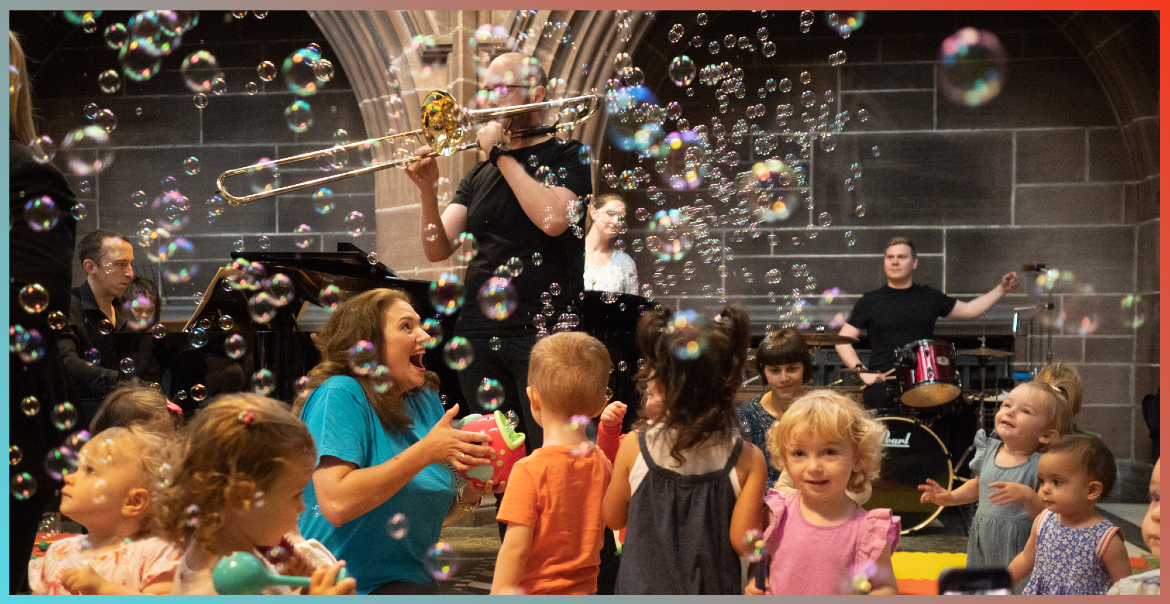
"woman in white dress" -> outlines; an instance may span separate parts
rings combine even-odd
[[[626,204],[619,195],[607,193],[594,197],[588,211],[585,240],[586,252],[584,283],[586,290],[604,291],[637,294],[639,289],[636,267],[632,258],[622,251],[616,249],[615,241],[625,230],[625,222]]]

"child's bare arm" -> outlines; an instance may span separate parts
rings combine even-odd
[[[1000,506],[1017,502],[1023,505],[1031,517],[1035,518],[1045,507],[1035,489],[1027,485],[1011,482],[996,482],[988,484],[990,488],[995,489],[989,496],[990,501]]]
[[[1113,583],[1131,575],[1132,571],[1127,550],[1124,543],[1124,538],[1119,530],[1110,540],[1101,556],[1101,558],[1110,576]]]
[[[1011,579],[1011,584],[1013,588],[1025,577],[1032,572],[1035,561],[1035,550],[1039,518],[1033,524],[1030,536],[1023,551],[1015,557],[1009,565],[1008,569]]]
[[[607,527],[613,530],[619,530],[625,527],[628,519],[628,506],[631,495],[629,480],[630,471],[634,462],[639,454],[639,447],[638,438],[631,432],[631,437],[624,439],[620,445],[613,471],[611,480],[603,501],[602,515]]]
[[[892,566],[892,551],[891,546],[887,543],[875,563],[876,569],[874,576],[870,578],[871,589],[868,595],[898,595],[898,589],[896,580]]]
[[[491,591],[493,595],[506,594],[515,594],[522,578],[530,550],[533,537],[533,527],[509,523],[505,536],[497,557]]]
[[[927,479],[926,483],[918,487],[923,493],[920,499],[920,503],[934,503],[935,505],[950,506],[966,504],[977,501],[979,496],[979,484],[977,475],[960,486],[950,491],[945,490],[935,480]]]
[[[745,442],[741,456],[737,464],[737,471],[741,476],[741,491],[734,506],[729,535],[732,546],[740,556],[746,556],[752,553],[755,539],[744,539],[748,532],[753,530],[760,535],[762,530],[764,510],[764,496],[767,486],[767,467],[762,452],[752,444]]]

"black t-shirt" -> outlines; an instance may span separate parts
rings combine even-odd
[[[476,165],[461,181],[452,203],[467,206],[467,229],[476,239],[479,253],[470,261],[465,278],[465,298],[455,331],[464,337],[517,336],[535,332],[532,317],[544,307],[540,296],[554,284],[560,285],[560,293],[551,297],[555,316],[547,318],[546,326],[551,330],[557,319],[583,290],[584,256],[584,238],[577,235],[571,226],[555,238],[547,235],[531,221],[498,168],[485,161]],[[592,192],[590,170],[579,159],[580,142],[574,140],[563,143],[551,140],[510,152],[535,179],[540,168],[545,167],[556,177],[556,186],[565,187],[582,199]],[[522,273],[511,281],[517,293],[518,306],[509,317],[498,321],[483,315],[478,304],[478,293],[482,285],[493,276],[497,267],[517,256],[523,263]],[[533,259],[535,252],[540,254],[539,266]],[[584,227],[583,213],[578,225]]]
[[[887,284],[878,289],[865,293],[855,305],[847,322],[856,328],[866,330],[871,343],[871,359],[867,367],[874,371],[884,372],[894,367],[895,351],[902,346],[918,340],[932,338],[936,319],[949,315],[958,300],[928,286],[914,283],[907,289],[893,289]]]

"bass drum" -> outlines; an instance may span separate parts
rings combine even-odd
[[[954,479],[950,456],[945,446],[935,433],[920,423],[910,419],[899,417],[884,417],[877,420],[885,424],[887,431],[883,437],[883,457],[879,479],[872,486],[872,497],[863,507],[868,510],[879,508],[890,508],[902,521],[902,535],[925,527],[940,514],[943,507],[927,503],[920,503],[921,492],[917,486],[926,483],[926,479],[932,479],[947,490],[951,489]]]

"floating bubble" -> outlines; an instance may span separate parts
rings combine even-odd
[[[211,83],[211,90],[214,95],[220,96],[226,93],[227,89],[227,84],[223,77],[214,77]]]
[[[288,90],[299,96],[312,96],[318,91],[318,79],[315,72],[315,67],[320,58],[319,51],[311,47],[306,47],[293,52],[283,62],[282,69]]]
[[[310,129],[313,123],[312,111],[310,105],[306,102],[302,100],[296,100],[287,107],[284,112],[286,122],[290,130],[296,133],[303,133]]]
[[[111,69],[103,72],[98,76],[98,81],[99,87],[104,93],[111,94],[118,91],[121,85],[121,78],[115,70]]]
[[[269,396],[275,390],[275,378],[273,372],[267,368],[262,368],[254,373],[251,377],[250,384],[252,391],[263,396]]]
[[[57,147],[51,137],[47,136],[42,136],[28,143],[31,151],[32,151],[33,159],[39,163],[47,163],[53,160],[57,153]]]
[[[79,414],[75,406],[66,400],[53,406],[50,410],[50,418],[54,426],[63,431],[69,430],[75,425],[79,418]]]
[[[200,507],[196,504],[192,503],[186,507],[184,511],[185,517],[185,524],[189,527],[193,528],[197,526],[199,522],[200,512]]]
[[[10,466],[14,466],[19,464],[23,458],[23,453],[19,446],[15,445],[10,445],[9,449],[10,459]]]
[[[189,175],[197,175],[200,170],[200,160],[196,157],[191,156],[184,160],[183,165],[184,171]]]
[[[134,360],[130,357],[124,357],[121,361],[119,366],[122,373],[128,375],[133,373],[135,369],[135,364]]]
[[[371,375],[375,367],[378,363],[378,357],[376,348],[374,344],[365,340],[360,340],[348,349],[349,360],[349,365],[355,374],[363,376]]]
[[[77,176],[86,176],[100,173],[112,163],[114,153],[110,143],[109,133],[100,126],[96,125],[91,125],[72,130],[66,135],[61,144],[61,152],[65,159],[68,169]]]
[[[420,322],[420,327],[430,338],[422,343],[426,349],[432,349],[439,344],[442,334],[441,326],[438,320],[434,318],[426,318]]]
[[[353,237],[357,237],[365,233],[366,228],[364,215],[361,211],[355,210],[349,213],[343,220],[344,229]]]
[[[1007,60],[1005,51],[997,36],[987,31],[966,26],[943,41],[940,50],[940,87],[945,97],[957,104],[977,106],[987,103],[1000,93],[1006,73]]]
[[[275,78],[277,71],[275,65],[269,61],[264,61],[257,66],[257,74],[260,79],[266,82],[271,82]]]
[[[155,316],[156,306],[154,302],[150,297],[144,295],[140,295],[132,298],[128,299],[123,303],[122,308],[128,319],[126,324],[128,328],[137,331],[145,330],[155,324]]]
[[[400,540],[406,537],[409,529],[409,523],[405,514],[401,513],[396,513],[392,515],[387,524],[387,531],[393,540]]]
[[[307,249],[313,244],[314,238],[309,234],[313,231],[310,226],[306,224],[300,224],[294,231],[295,236],[294,243],[297,248],[302,249]]]
[[[476,394],[477,400],[482,408],[489,412],[492,412],[499,408],[504,401],[504,390],[499,381],[489,378],[484,378],[480,385],[478,386]]]
[[[683,310],[675,314],[666,325],[666,333],[674,336],[671,341],[670,348],[671,354],[681,360],[692,360],[698,358],[708,346],[708,340],[702,333],[700,329],[706,322],[706,318],[692,310]]]
[[[319,59],[314,66],[314,74],[317,80],[322,83],[330,82],[334,75],[334,68],[331,62],[326,59]]]
[[[340,289],[337,285],[329,284],[319,292],[319,300],[322,306],[326,311],[331,312],[335,311],[340,305],[344,298]]]
[[[116,23],[107,27],[103,33],[107,46],[114,50],[119,50],[125,44],[128,39],[128,33],[125,25],[121,23]]]
[[[18,299],[23,310],[30,314],[37,314],[43,311],[47,306],[49,302],[49,295],[48,290],[38,283],[34,283],[28,285],[21,289],[18,295]]]
[[[118,57],[123,69],[123,74],[135,81],[147,81],[159,72],[161,62],[159,57],[151,52],[141,39],[132,39],[120,48]]]
[[[500,338],[493,336],[489,341],[489,348],[494,351],[499,351],[501,347],[502,343]]]
[[[193,401],[200,402],[206,398],[207,394],[207,388],[202,384],[197,384],[192,386],[190,390],[190,395]]]
[[[254,82],[248,82],[245,86],[245,92],[249,95],[255,95],[258,91],[258,85]]]
[[[474,357],[474,353],[471,345],[466,338],[456,336],[451,338],[443,348],[443,356],[446,363],[451,369],[458,371],[465,369],[473,362]]]
[[[15,499],[21,501],[26,500],[34,496],[37,490],[37,484],[35,478],[30,474],[26,472],[22,472],[13,476],[10,482],[10,492]]]
[[[21,401],[21,409],[25,416],[31,417],[37,414],[40,410],[40,403],[36,396],[25,396]]]
[[[658,211],[648,225],[647,243],[650,250],[658,256],[662,261],[681,260],[690,250],[694,244],[694,237],[688,220],[678,209]]]
[[[286,273],[276,273],[270,278],[264,281],[263,285],[270,295],[273,304],[277,306],[284,306],[293,300],[295,295],[294,287],[291,279]]]
[[[518,297],[514,287],[508,278],[498,277],[492,277],[480,288],[477,299],[480,309],[486,317],[496,320],[504,320],[514,312],[518,303]]]
[[[243,357],[247,352],[247,346],[243,336],[239,333],[230,335],[224,342],[224,352],[230,359],[237,360]]]
[[[693,81],[696,71],[693,61],[686,55],[675,56],[669,66],[669,74],[675,85],[680,87],[689,86]]]
[[[251,297],[248,302],[248,306],[249,314],[256,323],[267,324],[276,316],[280,305],[276,304],[272,295],[267,292],[262,291]]]
[[[24,206],[24,216],[31,230],[38,232],[44,232],[53,229],[59,221],[59,211],[51,196],[47,195],[30,199]]]
[[[188,333],[188,343],[194,348],[201,348],[208,343],[208,336],[206,330],[198,327],[193,327]]]
[[[424,558],[424,564],[430,575],[437,580],[446,580],[451,578],[457,570],[458,566],[453,546],[449,542],[439,541],[428,549]]]
[[[195,106],[200,109],[203,109],[207,107],[209,101],[207,95],[203,93],[198,93],[194,95],[193,100]]]
[[[213,81],[224,76],[216,58],[206,50],[199,50],[187,56],[183,61],[180,67],[180,72],[187,87],[192,91],[198,93],[204,93],[212,90]]]
[[[464,285],[457,275],[450,273],[442,273],[439,278],[430,285],[430,296],[432,304],[436,311],[442,314],[449,315],[454,313],[462,306],[464,299]]]

